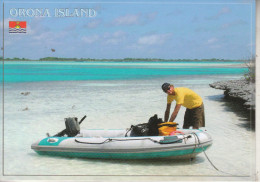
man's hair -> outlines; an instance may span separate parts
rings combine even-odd
[[[163,91],[166,92],[168,91],[170,86],[171,86],[171,84],[166,82],[167,83],[163,83],[161,88],[162,88]]]

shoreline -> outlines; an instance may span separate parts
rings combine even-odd
[[[232,80],[215,82],[211,84],[208,85],[211,87],[217,89],[224,90],[224,94],[226,98],[231,99],[235,101],[239,101],[242,102],[244,107],[249,110],[255,110],[255,87],[254,83],[251,83],[245,80],[241,79],[242,80]]]
[[[250,121],[254,129],[255,123],[255,84],[244,79],[239,79],[241,80],[237,80],[219,81],[208,85],[211,87],[217,89],[224,90],[224,98],[232,102],[242,105],[245,110],[248,111],[249,115],[251,121]]]
[[[1,59],[1,61],[8,62],[20,61],[25,62],[31,62],[35,61],[40,62],[54,62],[58,61],[63,62],[171,62],[175,63],[186,62],[200,62],[205,63],[209,62],[216,63],[238,63],[244,64],[245,61],[243,60],[232,60],[208,59],[147,59],[143,58],[129,59],[125,58],[127,59],[79,59],[67,58],[49,59],[37,59],[33,60],[29,59],[12,59],[8,58],[6,59]]]

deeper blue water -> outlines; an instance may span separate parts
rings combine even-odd
[[[52,81],[63,81],[96,80],[129,80],[150,79],[173,75],[239,75],[246,72],[246,68],[236,66],[239,62],[226,63],[198,62],[180,62],[176,63],[160,62],[161,63],[155,62],[144,63],[138,62],[129,62],[125,63],[119,62],[35,62],[37,61],[24,62],[18,61],[6,62],[0,66],[0,72],[4,77],[4,83],[15,82],[29,82]]]

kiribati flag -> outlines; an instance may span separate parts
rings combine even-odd
[[[26,21],[9,21],[9,33],[26,33]]]

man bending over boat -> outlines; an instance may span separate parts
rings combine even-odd
[[[182,87],[176,87],[175,89],[174,85],[167,83],[162,84],[162,90],[169,95],[167,95],[167,105],[165,113],[164,120],[166,123],[169,119],[169,122],[173,122],[177,116],[178,113],[181,107],[182,106],[186,107],[186,110],[184,118],[183,129],[187,129],[191,126],[195,129],[199,129],[199,127],[205,127],[205,122],[204,107],[202,99],[199,95],[192,90],[188,88]],[[176,105],[173,112],[170,116],[170,112],[171,104],[174,100],[176,101]]]

